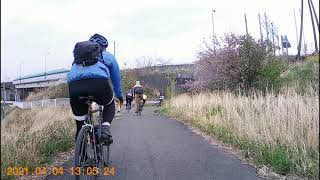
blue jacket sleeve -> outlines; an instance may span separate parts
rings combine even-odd
[[[112,54],[108,53],[109,57],[108,60],[112,60],[107,63],[107,66],[109,70],[112,84],[114,89],[115,95],[117,97],[122,97],[121,79],[121,76],[119,66],[115,58]]]

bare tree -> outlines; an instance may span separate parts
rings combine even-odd
[[[154,56],[156,57],[148,56],[141,56],[136,59],[136,67],[138,68],[151,67],[164,65],[169,63],[170,61],[170,60],[166,58],[160,57]]]
[[[137,71],[140,73],[155,73],[156,66],[162,66],[169,63],[170,61],[170,60],[165,58],[159,57],[146,56],[142,56],[136,59],[136,66],[139,70]]]
[[[155,66],[155,62],[153,58],[148,56],[142,56],[136,59],[136,67],[139,68],[151,67]]]

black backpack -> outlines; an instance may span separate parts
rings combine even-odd
[[[73,53],[74,55],[74,62],[72,63],[81,64],[84,66],[89,66],[94,64],[98,62],[102,57],[102,53],[100,45],[98,43],[90,41],[82,41],[84,42],[79,42],[75,45]]]
[[[140,86],[138,86],[134,88],[135,95],[136,94],[143,94],[143,88]]]

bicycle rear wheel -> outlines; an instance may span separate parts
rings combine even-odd
[[[128,113],[130,111],[130,107],[128,103],[126,103],[126,109]]]
[[[142,107],[142,103],[140,101],[138,108],[138,115],[141,116]]]
[[[91,148],[89,142],[90,144],[91,139],[90,138],[91,134],[90,133],[90,127],[88,126],[84,126],[80,131],[77,138],[76,142],[75,151],[75,167],[80,167],[81,169],[81,170],[86,168],[87,167],[91,167],[92,162],[92,154],[93,150],[92,149],[91,153],[88,153],[89,147]],[[81,180],[88,179],[92,179],[92,177],[80,175],[81,176],[76,176],[76,179],[83,179]]]

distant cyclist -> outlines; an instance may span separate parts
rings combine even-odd
[[[161,106],[164,100],[164,96],[162,95],[160,95],[159,98],[159,105]]]
[[[138,105],[143,99],[143,95],[144,91],[142,85],[141,87],[140,81],[136,81],[136,83],[132,89],[134,90],[132,90],[133,92],[133,97],[135,101],[135,113],[138,113]]]
[[[101,140],[105,142],[112,141],[110,131],[110,126],[115,114],[114,93],[121,103],[123,102],[120,72],[118,64],[114,56],[105,49],[108,47],[108,42],[106,38],[99,34],[95,34],[90,37],[89,41],[80,42],[75,45],[74,52],[74,61],[70,71],[68,74],[67,80],[69,87],[70,103],[76,122],[77,129],[76,134],[76,138],[85,121],[88,116],[88,106],[86,103],[79,100],[79,96],[94,96],[98,104],[104,106],[103,111],[103,119]],[[112,87],[110,81],[111,79]]]
[[[159,98],[159,105],[161,106],[164,100],[164,98],[163,93],[158,92],[157,95]]]
[[[131,103],[133,100],[133,96],[132,89],[129,89],[126,93],[126,105],[127,109],[131,109]]]

